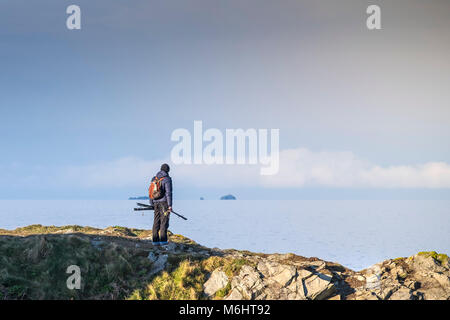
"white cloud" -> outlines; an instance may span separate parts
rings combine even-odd
[[[184,187],[251,187],[297,188],[301,187],[372,188],[450,188],[450,164],[443,162],[431,162],[414,165],[378,166],[356,156],[350,152],[314,152],[304,148],[284,150],[280,152],[280,169],[277,175],[269,176],[260,176],[259,165],[171,165],[171,172],[176,180],[177,186]],[[171,163],[168,159],[155,160],[149,161],[135,157],[124,157],[116,160],[81,166],[72,166],[62,167],[57,170],[51,170],[47,168],[37,167],[31,174],[24,176],[20,180],[22,185],[44,185],[56,187],[107,188],[136,187],[147,185],[149,180],[164,162]]]
[[[429,162],[424,164],[381,167],[359,158],[350,152],[313,152],[307,149],[301,148],[298,149],[283,150],[280,154],[280,171],[278,175],[266,177],[262,179],[264,186],[291,187],[318,186],[335,187],[358,187],[391,188],[450,188],[450,164],[442,162]]]

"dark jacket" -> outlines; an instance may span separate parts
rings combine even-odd
[[[162,188],[164,191],[164,195],[162,198],[155,200],[150,199],[150,205],[152,205],[157,202],[160,202],[167,201],[168,206],[172,207],[172,180],[170,176],[164,171],[159,171],[156,176],[158,178],[165,177],[162,181]]]

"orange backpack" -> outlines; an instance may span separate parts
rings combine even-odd
[[[149,189],[149,198],[153,200],[157,200],[163,197],[164,193],[163,189],[162,188],[162,180],[165,178],[163,177],[160,178],[154,177],[151,182]]]

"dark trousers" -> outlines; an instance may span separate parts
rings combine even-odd
[[[154,220],[152,232],[152,242],[167,242],[167,232],[169,225],[170,212],[168,212],[168,205],[166,201],[160,202],[154,202]]]

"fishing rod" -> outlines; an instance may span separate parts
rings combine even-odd
[[[137,206],[138,204],[139,208],[134,208],[134,212],[135,211],[154,210],[154,206],[149,205],[141,203],[137,203]],[[180,214],[177,213],[172,210],[170,211],[179,217],[185,220],[189,220],[188,219]]]

